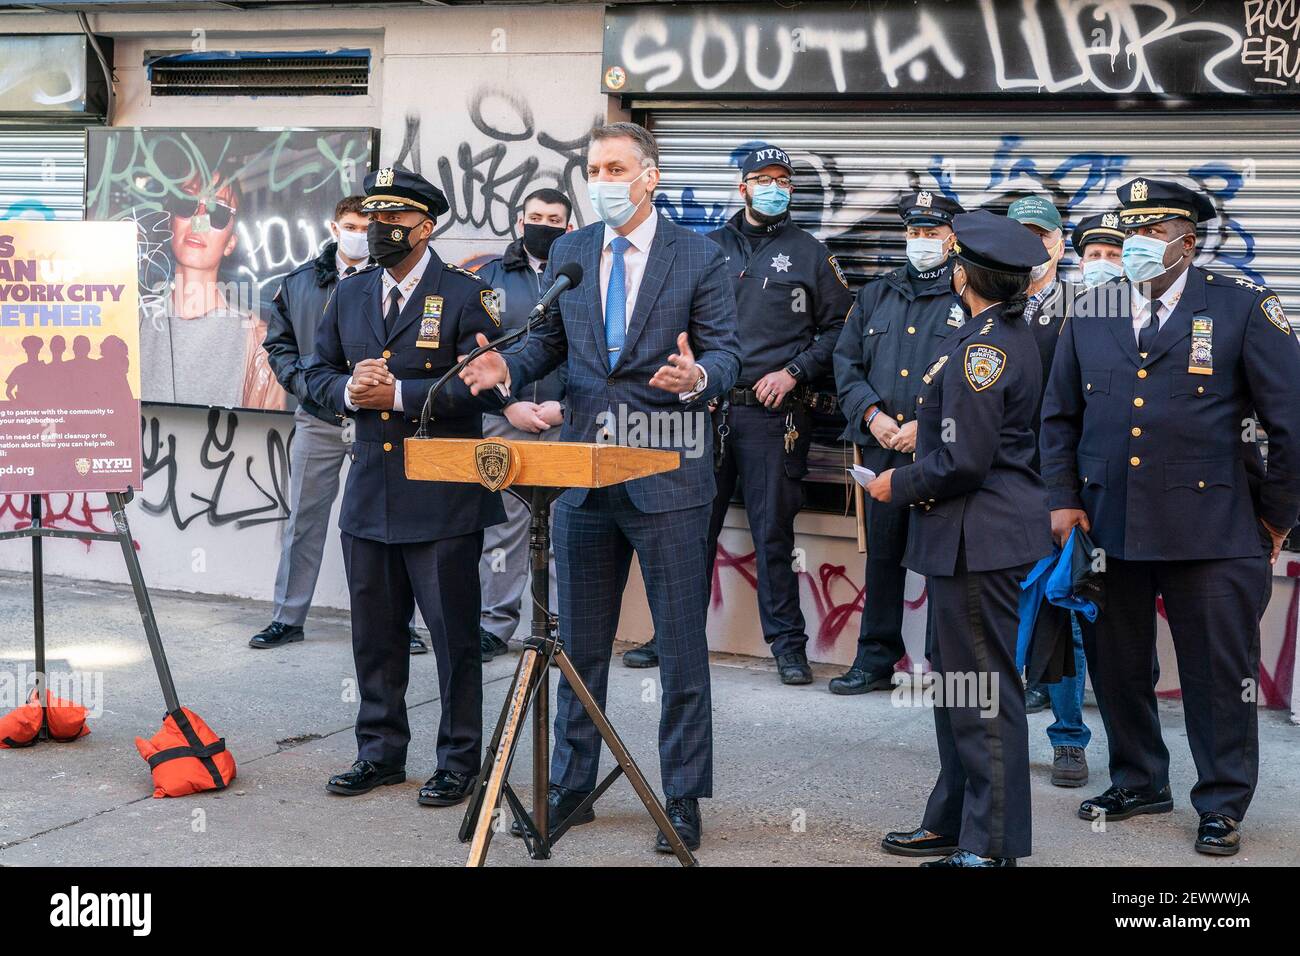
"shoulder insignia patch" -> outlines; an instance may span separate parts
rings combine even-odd
[[[1288,334],[1292,334],[1292,330],[1281,303],[1277,295],[1270,295],[1259,304],[1265,315],[1272,324]]]
[[[447,269],[476,280],[480,282],[485,281],[474,272],[450,263],[444,263]]]
[[[838,281],[847,289],[849,288],[848,284],[835,256],[830,254],[828,261]]]
[[[1002,350],[989,345],[973,344],[966,347],[964,369],[966,377],[974,391],[979,392],[992,386],[1000,376],[1006,364],[1006,355]]]
[[[1244,287],[1256,292],[1261,292],[1265,291],[1265,287],[1254,283],[1242,278],[1238,277],[1235,281],[1238,286]]]
[[[497,327],[501,327],[500,300],[500,295],[496,289],[485,289],[480,291],[480,301],[484,309]]]

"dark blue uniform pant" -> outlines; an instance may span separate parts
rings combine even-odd
[[[437,745],[438,768],[476,774],[481,762],[482,726],[482,667],[478,633],[480,595],[477,570],[483,538],[482,531],[436,541],[392,545],[342,533],[341,540],[350,593],[353,651],[360,696],[356,728],[359,759],[405,766],[410,734],[405,699],[409,676],[409,625],[416,603],[429,629],[437,666],[441,709]]]
[[[1238,821],[1244,818],[1258,778],[1258,742],[1256,697],[1248,691],[1259,686],[1260,621],[1271,592],[1271,574],[1266,551],[1255,557],[1198,561],[1130,561],[1108,558],[1105,576],[1105,606],[1095,623],[1082,622],[1087,663],[1109,743],[1111,784],[1145,794],[1169,786],[1169,754],[1161,735],[1152,663],[1156,639],[1156,594],[1162,594],[1176,653],[1187,736],[1198,776],[1190,798],[1197,813],[1218,812]]]
[[[901,563],[906,547],[911,509],[875,501],[867,495],[865,513],[867,551],[864,600],[856,658],[853,665],[873,674],[889,673],[906,652],[902,634],[907,570]]]
[[[731,405],[727,421],[731,431],[726,438],[721,466],[715,473],[717,488],[709,529],[707,580],[711,583],[717,544],[733,493],[738,483],[755,547],[759,615],[765,641],[771,645],[774,656],[804,650],[808,641],[800,601],[798,576],[793,567],[795,535],[794,522],[802,503],[801,477],[806,471],[806,434],[811,429],[795,413],[801,441],[793,456],[785,452],[786,411],[774,412],[762,407]]]
[[[937,700],[934,711],[941,770],[927,806],[922,827],[955,840],[961,849],[986,857],[1025,857],[1031,853],[1031,814],[1027,729],[1022,682],[1016,664],[1019,586],[1030,566],[983,572],[968,572],[961,556],[954,576],[927,577],[933,616],[931,663],[941,692],[960,684],[963,690],[984,687],[991,691],[992,707],[981,707],[979,699]]]
[[[706,560],[708,505],[662,513],[646,513],[635,508],[622,485],[591,490],[582,505],[574,507],[561,500],[554,505],[554,548],[559,579],[559,633],[574,666],[602,708],[606,704],[610,658],[633,553],[637,556],[658,646],[661,683],[659,750],[664,793],[670,797],[708,797],[712,795],[712,748],[710,676],[705,622],[708,594]],[[591,791],[597,784],[601,737],[565,679],[561,678],[557,692],[551,782],[576,791]]]

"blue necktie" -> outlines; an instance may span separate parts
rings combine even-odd
[[[625,340],[626,332],[626,304],[624,252],[632,245],[626,237],[618,236],[611,241],[612,263],[606,294],[604,322],[609,367],[612,369],[618,359]]]

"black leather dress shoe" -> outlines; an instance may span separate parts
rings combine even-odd
[[[378,787],[406,782],[406,777],[404,767],[381,764],[366,760],[357,760],[349,771],[330,777],[326,787],[327,791],[346,796],[362,795]]]
[[[811,684],[813,680],[813,675],[805,652],[801,650],[780,655],[776,658],[779,676],[782,683],[788,685],[804,685]]]
[[[1106,821],[1120,821],[1139,814],[1159,814],[1173,811],[1173,803],[1170,790],[1167,786],[1155,794],[1143,794],[1113,786],[1099,796],[1083,801],[1077,814],[1081,819],[1092,820],[1104,816]]]
[[[570,815],[575,808],[587,798],[588,792],[572,790],[552,784],[548,788],[547,800],[548,806],[548,828],[551,832]],[[589,808],[584,814],[573,821],[570,826],[576,826],[591,822],[595,819],[594,808]],[[511,823],[511,835],[522,838],[523,833],[517,821]]]
[[[924,867],[945,868],[1002,868],[1015,867],[1017,861],[1013,858],[991,857],[982,857],[968,851],[959,849],[942,859],[929,861],[920,865]]]
[[[834,695],[855,695],[864,694],[874,690],[891,689],[893,685],[892,669],[889,673],[872,673],[855,666],[843,674],[829,680],[829,690]]]
[[[277,622],[273,622],[266,628],[252,637],[249,642],[250,647],[258,649],[266,649],[304,641],[305,637],[304,629],[300,626],[288,625]]]
[[[428,646],[424,643],[419,634],[414,628],[409,628],[409,651],[410,655],[426,654],[429,650]]]
[[[624,666],[635,669],[657,667],[659,663],[656,640],[653,636],[647,643],[629,650],[623,654],[622,659]]]
[[[426,806],[451,806],[459,803],[466,799],[472,791],[476,781],[476,775],[444,769],[438,769],[419,791],[418,804]]]
[[[1241,842],[1240,822],[1215,812],[1201,813],[1196,841],[1194,845],[1197,852],[1210,855],[1225,856],[1235,855],[1239,850]]]
[[[702,827],[698,798],[668,798],[665,807],[666,813],[676,832],[688,849],[694,851],[699,848]],[[655,850],[660,853],[674,853],[673,848],[661,831],[656,837]]]
[[[1046,709],[1050,706],[1050,699],[1046,691],[1040,687],[1034,686],[1026,689],[1025,694],[1025,710],[1026,714],[1031,714],[1040,712]]]
[[[508,653],[508,644],[484,628],[479,627],[481,659],[483,663],[487,663],[499,656]]]
[[[882,848],[891,854],[903,856],[946,856],[955,852],[958,848],[954,839],[936,834],[923,828],[918,828],[912,831],[895,831],[887,833],[882,840]]]

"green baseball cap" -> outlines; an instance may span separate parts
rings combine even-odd
[[[1040,196],[1031,195],[1018,198],[1012,202],[1007,212],[1007,217],[1023,224],[1033,225],[1049,231],[1062,228],[1062,218],[1054,205]]]

